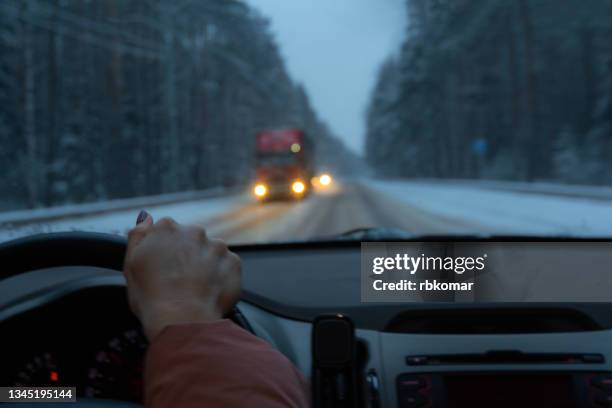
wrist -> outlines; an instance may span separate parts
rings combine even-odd
[[[150,341],[166,327],[179,324],[211,322],[221,320],[224,315],[216,308],[212,307],[204,302],[198,301],[191,301],[189,302],[181,301],[179,302],[168,302],[149,308],[149,313],[143,316],[142,321],[146,336]]]

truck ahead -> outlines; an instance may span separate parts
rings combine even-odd
[[[253,192],[259,200],[274,198],[303,198],[309,194],[311,187],[310,181],[313,175],[312,162],[312,146],[309,139],[301,129],[269,129],[258,132],[256,136],[256,160],[255,183]]]

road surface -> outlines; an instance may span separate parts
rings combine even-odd
[[[416,235],[429,234],[499,234],[612,236],[612,199],[588,194],[582,197],[573,194],[511,190],[493,185],[449,182],[401,181],[383,181],[368,179],[339,180],[328,189],[318,191],[303,201],[257,203],[247,192],[187,202],[147,207],[155,218],[170,216],[181,222],[196,223],[206,227],[210,236],[222,237],[232,243],[245,243],[304,240],[328,237],[358,228],[378,227],[397,228]],[[131,209],[89,216],[82,216],[15,226],[0,226],[0,241],[37,232],[87,230],[124,234],[133,224],[137,211]]]

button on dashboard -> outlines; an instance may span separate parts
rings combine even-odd
[[[397,377],[397,386],[400,391],[415,391],[419,389],[425,388],[427,384],[424,378],[421,376],[409,374],[403,374]]]
[[[596,387],[603,390],[612,390],[612,375],[600,375],[593,377],[591,380],[591,384]]]
[[[595,401],[602,407],[612,407],[612,395],[607,393],[597,393],[595,396]]]
[[[429,384],[425,376],[407,373],[398,376],[396,380],[398,400],[400,408],[418,408],[427,406],[430,402],[428,390]]]
[[[400,395],[399,402],[399,408],[417,408],[424,407],[428,403],[428,399],[423,395],[416,393],[407,394]]]

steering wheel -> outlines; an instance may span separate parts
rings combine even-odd
[[[0,258],[2,265],[0,272],[0,280],[35,270],[65,266],[84,266],[104,268],[120,272],[122,270],[127,244],[126,238],[116,235],[87,232],[64,232],[60,233],[39,234],[21,238],[0,244]],[[138,405],[122,401],[103,400],[79,398],[74,406],[127,408],[138,407]],[[246,330],[255,334],[249,323],[238,309],[234,308],[226,317]],[[59,406],[61,404],[36,402],[30,403],[20,403],[20,407],[42,408]]]

